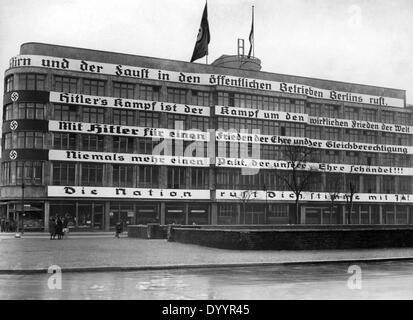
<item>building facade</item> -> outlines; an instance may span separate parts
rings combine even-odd
[[[262,72],[259,59],[248,60],[244,57],[224,56],[209,65],[37,43],[26,43],[21,46],[20,54],[10,59],[10,67],[5,71],[3,109],[0,216],[11,221],[22,219],[26,229],[47,230],[49,218],[57,215],[69,217],[71,228],[109,230],[119,221],[129,224],[143,224],[155,222],[163,224],[286,224],[291,223],[314,224],[413,224],[413,107],[406,105],[406,95],[404,90]],[[292,175],[297,174],[297,181],[302,181],[311,171],[311,183],[307,183],[300,194],[299,215],[295,215],[295,193],[289,182]],[[287,148],[312,150],[300,164],[288,157]]]

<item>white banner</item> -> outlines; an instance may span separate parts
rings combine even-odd
[[[270,202],[277,201],[295,201],[296,197],[294,193],[290,191],[274,191],[252,190],[234,190],[216,189],[216,200],[250,201],[266,201]],[[359,193],[353,194],[353,202],[364,202],[387,203],[413,203],[413,194],[381,194]],[[302,192],[300,200],[305,201],[329,202],[332,194],[323,192]],[[335,201],[340,202],[345,202],[349,195],[345,193],[341,193],[336,195]]]
[[[317,117],[309,116],[308,124],[313,125],[325,126],[341,128],[367,130],[380,131],[392,133],[413,134],[413,126],[393,124],[388,124],[384,123],[367,121],[357,120],[337,119],[333,118],[321,117]]]
[[[104,198],[112,198],[121,199],[125,198],[140,199],[165,199],[172,200],[176,199],[183,200],[210,200],[210,190],[182,189],[159,189],[137,188],[106,187],[92,187],[70,186],[47,186],[47,195],[50,197],[59,197]]]
[[[390,153],[405,154],[413,154],[413,146],[393,145],[373,144],[354,142],[325,140],[313,139],[302,137],[275,136],[258,134],[240,133],[235,131],[229,132],[218,130],[216,133],[216,140],[219,141],[262,144],[285,145],[294,145],[333,150],[357,151],[370,152]]]
[[[49,150],[49,160],[84,162],[110,163],[123,164],[134,164],[157,165],[166,165],[192,167],[209,167],[209,158],[176,156],[157,155],[122,153],[89,152],[89,151],[59,150]]]
[[[221,116],[244,117],[242,118],[257,119],[269,120],[284,121],[291,121],[295,122],[308,123],[308,114],[303,114],[286,112],[278,111],[272,111],[256,109],[249,108],[231,107],[221,106],[215,105],[215,115]]]
[[[338,91],[314,87],[307,85],[248,78],[218,74],[180,72],[117,64],[111,64],[92,61],[63,58],[47,56],[33,55],[19,55],[10,59],[10,68],[19,67],[39,67],[63,70],[68,70],[96,74],[114,75],[121,77],[128,77],[138,79],[148,79],[160,81],[166,81],[189,84],[223,86],[261,90],[295,94],[316,98],[338,101],[368,104],[379,106],[391,106],[403,108],[405,104],[404,99]]]
[[[169,113],[186,114],[201,116],[210,116],[210,108],[208,107],[164,102],[141,100],[119,98],[100,96],[96,96],[80,94],[57,92],[50,91],[49,101],[53,103],[70,104],[103,107],[118,108],[126,110],[151,111],[165,112]]]
[[[413,134],[413,126],[393,124],[389,124],[377,122],[357,120],[352,120],[335,118],[319,117],[309,116],[308,114],[263,110],[251,108],[246,108],[222,106],[216,105],[215,108],[215,115],[222,116],[253,119],[257,119],[275,121],[288,121],[304,123],[311,125],[335,127],[339,128],[354,129],[380,131],[394,133]]]
[[[111,135],[111,136],[115,135],[131,137],[142,137],[168,139],[198,141],[203,141],[207,142],[210,140],[210,136],[209,132],[204,132],[195,130],[177,130],[162,128],[140,127],[93,123],[89,123],[66,121],[61,121],[49,120],[49,131],[58,132],[80,133],[91,134]]]
[[[376,166],[341,164],[315,163],[306,162],[308,163],[303,163],[296,170],[313,170],[322,172],[335,173],[371,174],[374,175],[390,175],[409,176],[413,176],[413,168],[409,167],[398,167]],[[267,169],[290,170],[294,167],[291,162],[279,160],[252,159],[248,158],[236,158],[216,157],[216,167],[241,168]]]

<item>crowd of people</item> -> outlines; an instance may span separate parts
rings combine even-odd
[[[68,227],[69,220],[66,216],[62,218],[59,215],[56,219],[55,217],[50,218],[49,222],[49,226],[50,240],[52,240],[56,239],[56,235],[58,240],[63,239],[65,234],[67,235],[69,230]]]
[[[1,232],[15,232],[17,229],[17,222],[13,220],[3,219],[5,218],[1,219],[0,226],[1,226],[0,228]]]

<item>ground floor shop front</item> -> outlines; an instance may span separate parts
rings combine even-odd
[[[49,218],[66,216],[69,221],[69,227],[73,230],[96,230],[107,231],[113,229],[118,221],[124,225],[158,223],[162,224],[203,225],[210,224],[227,225],[250,224],[291,224],[291,218],[295,213],[295,205],[291,203],[257,203],[227,202],[223,203],[211,202],[123,201],[107,201],[63,200],[25,201],[24,205],[19,201],[8,201],[0,203],[0,219],[7,223],[9,231],[16,231],[17,227],[32,231],[47,231]],[[399,204],[353,204],[351,212],[347,205],[339,204],[332,207],[327,203],[319,203],[315,205],[310,203],[301,203],[299,211],[299,224],[316,224],[320,225],[335,224],[413,224],[413,205]]]

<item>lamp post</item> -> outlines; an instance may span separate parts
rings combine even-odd
[[[25,185],[23,180],[22,183],[22,234],[24,234],[24,217],[25,213],[24,208],[24,193]]]
[[[267,214],[268,209],[267,198],[268,193],[267,192],[267,187],[265,183],[263,186],[263,189],[265,193],[265,203],[264,218],[264,224],[266,224],[267,218],[268,212]]]

